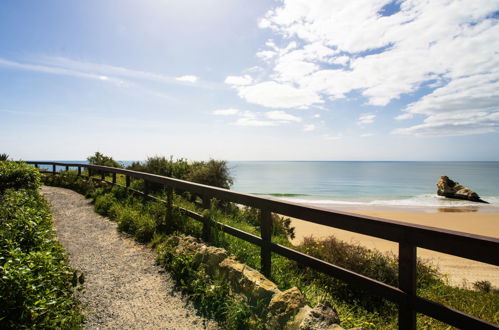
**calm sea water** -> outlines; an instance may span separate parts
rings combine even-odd
[[[386,162],[292,161],[230,161],[229,167],[235,182],[231,189],[235,191],[271,196],[299,203],[311,204],[329,208],[376,207],[416,208],[421,207],[459,207],[492,208],[499,212],[499,203],[499,162]],[[489,206],[466,201],[446,199],[436,195],[436,183],[441,175],[447,175],[452,179],[476,191],[481,198],[491,203]],[[132,161],[122,161],[125,166]],[[75,163],[82,163],[82,161],[65,161]]]
[[[230,162],[231,172],[235,179],[232,190],[250,193],[268,195],[296,202],[318,205],[325,207],[354,206],[429,207],[477,206],[485,207],[477,203],[443,198],[436,195],[436,183],[441,175],[445,175],[474,190],[485,200],[491,203],[491,206],[499,207],[499,162],[340,162],[336,161],[326,162],[298,161],[266,161],[262,162]]]

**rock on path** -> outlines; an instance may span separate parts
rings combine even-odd
[[[70,265],[84,273],[85,279],[84,290],[80,297],[83,304],[86,320],[84,325],[86,329],[195,329],[217,328],[214,323],[198,316],[192,306],[183,299],[178,292],[174,291],[174,284],[169,274],[156,265],[154,251],[117,232],[117,224],[95,213],[92,204],[81,195],[68,189],[44,186],[42,192],[46,199],[50,202],[58,238],[70,255]]]

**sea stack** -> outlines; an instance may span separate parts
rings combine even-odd
[[[485,203],[489,203],[479,198],[477,193],[470,189],[452,180],[447,176],[441,176],[437,184],[437,195],[450,198],[467,200],[476,202]]]

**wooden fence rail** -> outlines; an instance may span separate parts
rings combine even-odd
[[[215,224],[224,232],[261,247],[261,272],[270,276],[272,264],[271,253],[275,253],[326,274],[370,291],[397,304],[399,308],[399,329],[416,329],[416,313],[421,313],[456,327],[466,329],[498,329],[497,325],[485,321],[421,297],[416,295],[416,276],[417,248],[423,248],[494,265],[499,265],[499,239],[495,238],[430,227],[318,208],[265,197],[242,193],[158,175],[124,169],[96,165],[53,162],[28,162],[40,169],[40,165],[52,166],[52,170],[46,173],[57,174],[57,166],[67,169],[76,167],[78,175],[82,175],[82,168],[86,168],[89,173],[88,179],[94,173],[100,173],[100,177],[92,179],[105,180],[105,173],[112,174],[112,181],[105,181],[111,184],[116,184],[116,174],[126,175],[126,187],[130,189],[130,178],[144,179],[144,192],[135,191],[150,198],[158,198],[148,195],[148,188],[151,182],[165,185],[168,191],[166,205],[171,216],[173,207],[173,188],[203,196],[204,206],[209,208],[209,201],[213,198],[223,201],[231,202],[260,209],[261,238],[224,224],[211,221],[192,211],[181,209],[187,216],[204,223],[205,230],[209,230],[209,226]],[[271,239],[272,225],[271,213],[276,213],[314,223],[371,236],[399,243],[399,286],[395,287],[272,242]]]

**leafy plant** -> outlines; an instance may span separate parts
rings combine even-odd
[[[34,329],[79,328],[83,320],[78,302],[73,296],[73,291],[83,277],[69,267],[64,250],[56,240],[50,212],[46,202],[37,190],[40,178],[38,172],[27,165],[12,163],[2,167],[0,181],[5,188],[0,195],[0,329]],[[32,188],[14,190],[13,187]]]
[[[8,161],[9,159],[9,155],[5,153],[1,153],[3,154],[0,154],[0,161]]]
[[[123,166],[112,158],[113,157],[107,156],[99,152],[94,152],[96,153],[92,156],[87,157],[87,162],[88,160],[89,164],[106,166],[113,167],[122,168]]]
[[[41,177],[39,171],[35,168],[25,163],[19,162],[6,162],[2,161],[0,164],[0,194],[4,192],[7,189],[35,189],[40,187],[41,183]]]
[[[190,169],[185,178],[186,180],[207,185],[229,189],[233,183],[233,179],[230,175],[230,172],[226,161],[222,160],[217,160],[211,159],[207,162],[197,162],[193,163]]]

